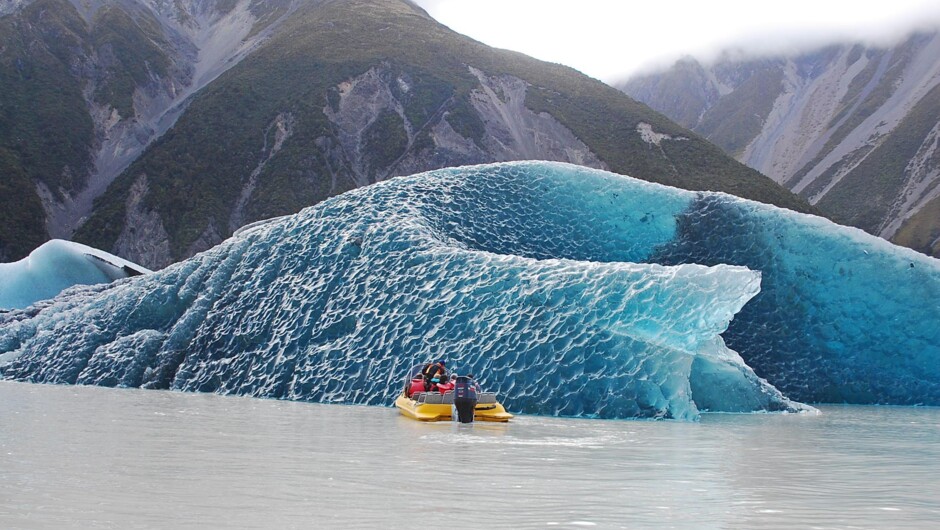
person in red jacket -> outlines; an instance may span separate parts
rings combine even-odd
[[[437,390],[442,394],[443,394],[454,389],[456,376],[455,374],[451,374],[449,381],[438,383],[437,386]]]
[[[412,379],[408,388],[407,397],[412,397],[418,393],[425,392],[425,381],[422,375],[420,373]]]

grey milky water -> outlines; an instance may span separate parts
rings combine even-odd
[[[0,528],[439,528],[940,528],[940,408],[822,407],[822,415],[707,415],[698,423],[581,420],[523,416],[508,424],[420,424],[399,416],[393,408],[309,404],[169,392],[0,383]]]

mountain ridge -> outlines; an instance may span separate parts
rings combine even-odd
[[[621,89],[720,145],[728,153],[804,197],[834,219],[932,255],[940,256],[940,220],[927,205],[940,197],[940,166],[937,162],[936,125],[940,119],[940,31],[913,33],[893,46],[868,46],[856,43],[834,44],[803,53],[742,58],[725,55],[708,65],[687,57],[665,71],[636,77],[620,85]]]

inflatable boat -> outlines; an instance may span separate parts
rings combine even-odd
[[[445,384],[438,388],[426,389],[421,372],[425,365],[421,364],[412,368],[405,379],[403,391],[396,399],[395,405],[404,416],[420,421],[451,421],[455,417],[454,402],[455,391]],[[476,396],[477,402],[473,409],[473,420],[477,421],[498,422],[506,422],[513,418],[498,401],[495,393],[479,391]]]

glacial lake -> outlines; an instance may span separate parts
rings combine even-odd
[[[519,416],[510,424],[421,424],[401,417],[394,408],[312,404],[172,392],[24,384],[0,381],[0,528],[695,528],[714,529],[789,528],[940,528],[940,408],[822,406],[820,415],[706,415],[697,423],[593,420]]]

